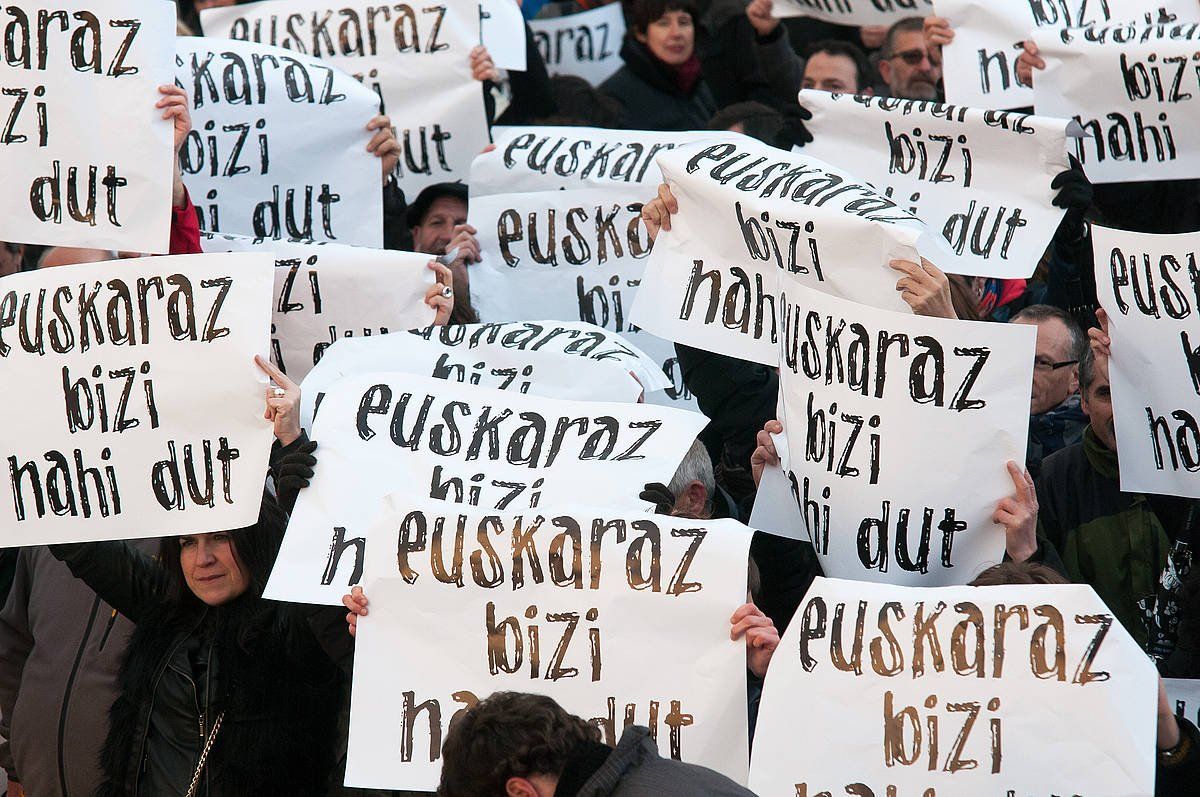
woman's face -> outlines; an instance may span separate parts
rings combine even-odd
[[[657,59],[671,66],[679,66],[689,60],[693,54],[695,41],[695,32],[691,15],[685,11],[669,11],[649,25],[645,33],[636,34],[637,40],[646,46]]]
[[[179,538],[181,568],[186,584],[201,601],[210,606],[218,606],[233,600],[243,594],[249,588],[249,581],[228,531],[214,533],[183,536]]]

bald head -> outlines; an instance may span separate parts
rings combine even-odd
[[[110,250],[64,247],[53,247],[44,251],[38,262],[38,269],[52,267],[87,263],[104,262],[117,259],[117,253]]]

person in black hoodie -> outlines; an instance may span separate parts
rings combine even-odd
[[[624,66],[601,85],[601,90],[617,99],[624,106],[625,114],[622,126],[628,129],[662,130],[666,131],[703,130],[717,108],[712,93],[703,80],[700,60],[696,52],[696,11],[690,0],[635,0],[628,9],[630,26],[621,50]]]

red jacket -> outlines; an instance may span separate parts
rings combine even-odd
[[[200,245],[200,231],[196,210],[185,187],[183,206],[172,207],[172,216],[169,241],[169,254],[190,254],[203,252]]]

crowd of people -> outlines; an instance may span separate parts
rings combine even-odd
[[[382,793],[344,787],[353,633],[369,602],[358,587],[336,609],[270,601],[261,597],[295,502],[318,470],[319,447],[299,425],[300,387],[268,362],[258,362],[273,383],[263,406],[277,436],[258,521],[250,527],[150,540],[7,549],[0,553],[0,755],[10,797],[67,797],[75,795],[347,795]],[[1167,678],[1200,678],[1200,568],[1192,567],[1197,500],[1121,491],[1109,380],[1110,338],[1093,282],[1091,223],[1142,233],[1200,232],[1200,186],[1193,180],[1093,186],[1077,162],[1051,184],[1066,215],[1029,280],[957,276],[930,262],[893,261],[898,295],[919,315],[1036,327],[1027,462],[1007,463],[1014,493],[997,504],[994,520],[1006,529],[1006,562],[976,577],[976,585],[1088,583]],[[577,77],[550,76],[527,27],[527,70],[503,74],[482,46],[471,53],[471,69],[490,103],[494,86],[505,82],[512,100],[491,122],[673,131],[729,129],[788,150],[814,141],[796,97],[801,88],[936,101],[943,97],[942,50],[955,36],[947,21],[934,17],[904,19],[887,28],[838,26],[808,18],[778,19],[769,0],[624,0],[628,31],[620,50],[623,67],[597,87]],[[662,758],[645,728],[628,727],[615,748],[603,745],[595,728],[545,697],[500,691],[463,713],[444,740],[440,793],[447,795],[742,795],[750,791],[711,771]],[[764,467],[776,464],[778,376],[772,368],[677,344],[684,381],[710,422],[669,483],[646,485],[642,496],[661,512],[696,518],[748,519]],[[481,256],[465,183],[440,183],[406,198],[392,177],[399,148],[390,118],[363,120],[383,176],[385,247],[430,254],[437,281],[425,298],[441,324],[483,322],[471,302],[470,272]],[[821,564],[808,544],[756,531],[751,547],[749,600],[730,609],[730,637],[746,644],[750,719],[772,656]],[[1160,688],[1156,797],[1200,795],[1200,731],[1175,713]],[[17,241],[0,243],[0,279],[20,271],[116,259],[137,253],[36,246]],[[200,227],[176,157],[170,253],[200,253]],[[191,129],[186,93],[164,85],[156,106],[173,125],[176,155]],[[648,231],[669,230],[677,201],[665,183],[640,211]],[[179,0],[179,33],[195,36],[198,11],[233,0]],[[1027,42],[1017,72],[1028,84],[1046,64]],[[552,0],[544,15],[592,8],[590,0]]]

